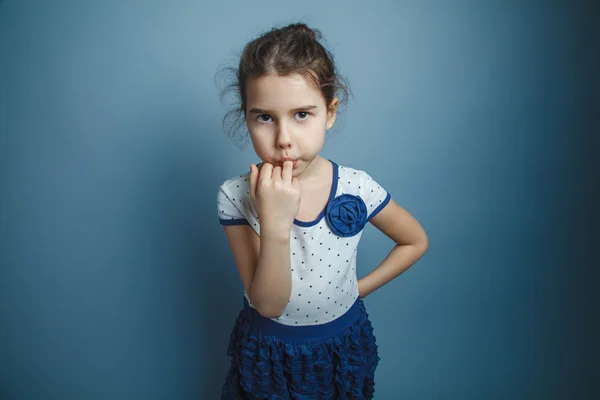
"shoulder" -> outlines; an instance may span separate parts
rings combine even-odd
[[[231,195],[237,194],[242,195],[247,193],[249,189],[249,172],[243,175],[237,175],[229,178],[220,184],[219,191]]]
[[[342,165],[338,165],[337,171],[338,175],[338,185],[346,189],[352,190],[353,189],[359,192],[363,191],[366,187],[371,186],[374,181],[370,174],[364,170],[348,166]]]
[[[217,200],[219,204],[231,203],[239,208],[242,204],[250,201],[249,186],[249,171],[247,174],[234,176],[227,179],[220,186],[217,195]]]
[[[237,175],[229,178],[223,182],[220,186],[222,188],[230,188],[235,187],[235,188],[243,186],[248,186],[249,184],[249,171],[248,173],[241,175]]]
[[[340,195],[347,194],[358,196],[364,201],[368,214],[368,220],[374,216],[389,203],[391,196],[385,188],[373,178],[370,174],[363,170],[347,166],[338,165],[338,192]]]
[[[222,225],[231,225],[250,224],[258,230],[258,217],[249,193],[249,171],[247,174],[234,176],[226,180],[220,185],[217,196],[217,205],[219,218]]]

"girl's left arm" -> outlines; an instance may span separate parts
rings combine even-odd
[[[381,211],[370,220],[373,225],[396,243],[393,249],[380,265],[367,275],[358,281],[359,295],[362,299],[372,292],[398,276],[419,260],[428,248],[428,238],[423,228],[415,218],[392,199]]]

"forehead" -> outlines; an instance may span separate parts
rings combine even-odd
[[[276,74],[268,74],[257,78],[249,80],[246,85],[247,108],[258,107],[263,109],[276,110],[284,110],[291,109],[308,104],[312,104],[324,107],[325,103],[321,92],[302,76],[298,74],[283,76]]]

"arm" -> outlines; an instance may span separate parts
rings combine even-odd
[[[286,161],[283,168],[278,166],[274,168],[271,164],[265,163],[260,170],[252,163],[250,177],[250,195],[255,205],[261,221],[261,238],[248,226],[229,226],[225,228],[235,261],[247,293],[254,306],[262,316],[271,318],[279,317],[285,309],[291,294],[290,232],[300,204],[300,186],[292,172],[293,162]]]
[[[245,289],[253,305],[261,315],[270,318],[279,317],[287,305],[291,292],[290,241],[289,235],[272,236],[265,232],[260,238],[249,225],[239,225],[237,226],[225,226],[224,228],[239,273]]]
[[[382,263],[368,275],[359,280],[358,285],[360,298],[365,297],[372,292],[398,276],[415,263],[426,251],[428,247],[428,238],[422,227],[414,217],[392,200],[370,221],[374,226],[393,240],[396,245]]]

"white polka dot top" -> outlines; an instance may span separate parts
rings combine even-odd
[[[290,252],[292,283],[291,297],[286,308],[280,317],[272,319],[282,324],[296,326],[323,324],[332,321],[344,314],[353,304],[359,296],[357,283],[356,268],[357,247],[365,224],[388,204],[391,196],[365,172],[347,167],[340,166],[331,160],[333,168],[333,180],[329,199],[325,208],[315,220],[310,222],[295,220],[291,231]],[[260,236],[260,226],[257,214],[249,193],[249,173],[226,180],[220,187],[217,198],[218,215],[221,225],[250,225]],[[244,290],[245,297],[252,307],[249,297]]]

